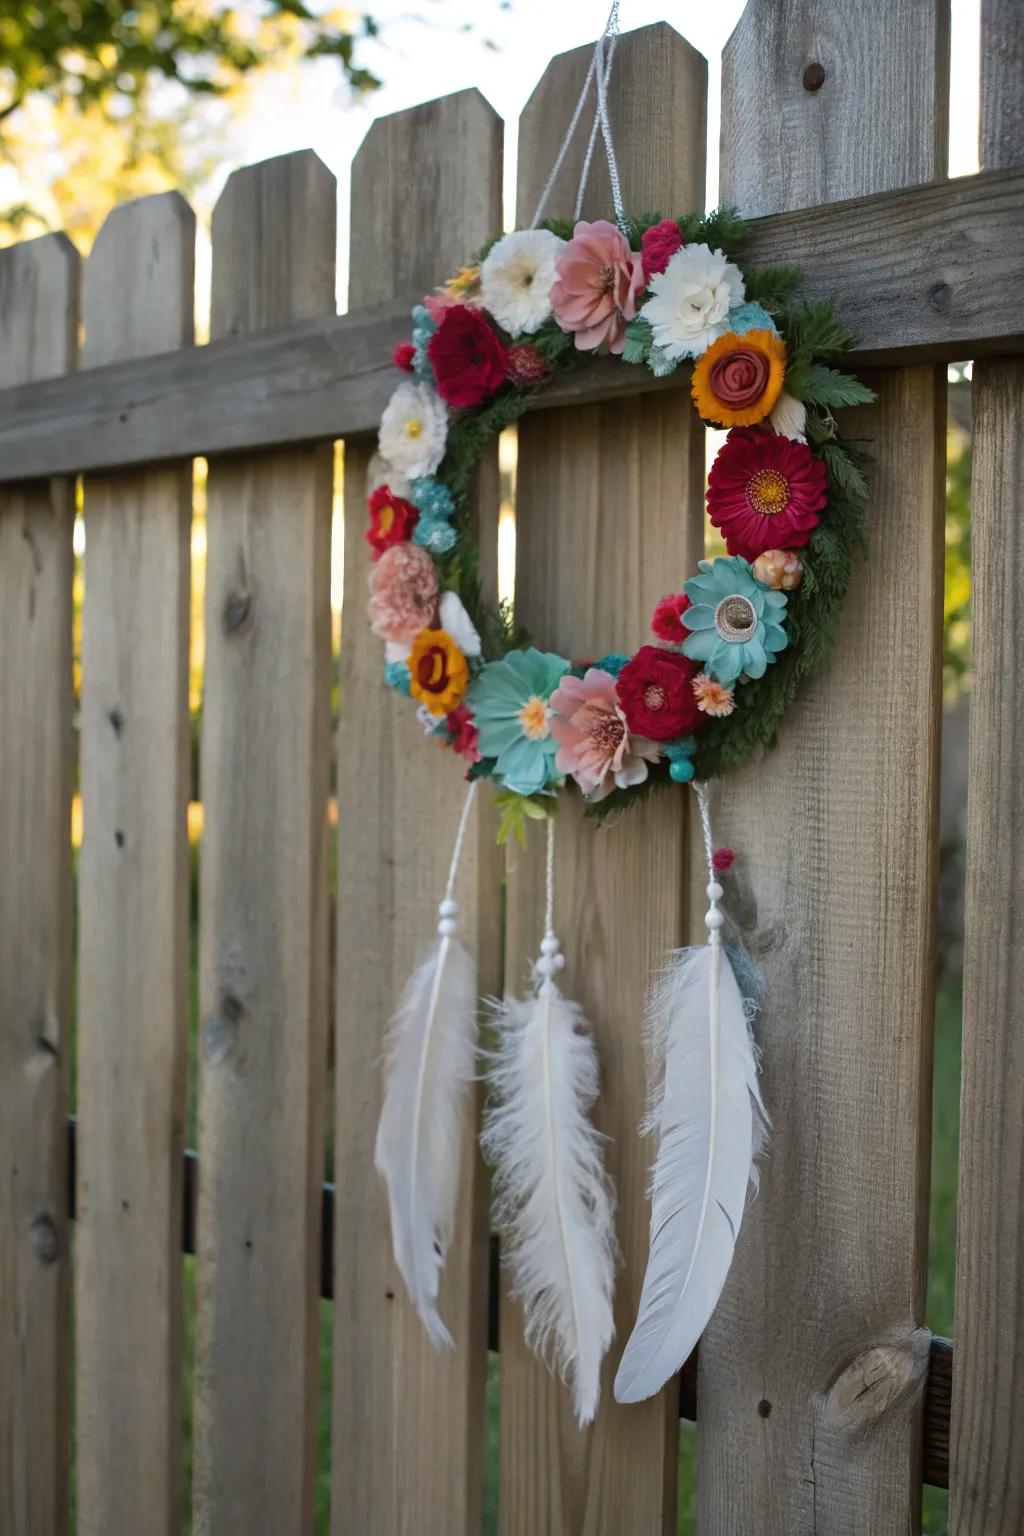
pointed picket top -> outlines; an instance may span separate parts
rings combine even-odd
[[[56,377],[74,369],[77,359],[81,257],[66,234],[56,233],[0,249],[0,331],[3,335],[3,345],[0,349],[0,389]]]
[[[213,264],[210,338],[249,333],[324,315],[334,307],[337,200],[336,177],[313,150],[304,150],[277,156],[232,172],[215,206],[212,221]]]
[[[83,366],[92,367],[177,349],[190,344],[194,337],[194,282],[196,218],[189,203],[175,190],[122,203],[107,215],[85,264],[82,300],[84,325]]]

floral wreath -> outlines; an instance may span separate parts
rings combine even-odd
[[[522,833],[524,816],[545,816],[555,789],[571,778],[598,818],[659,785],[716,778],[775,741],[783,712],[832,644],[856,545],[865,548],[866,454],[839,434],[832,409],[871,402],[873,391],[826,362],[854,345],[828,301],[798,302],[799,272],[785,265],[744,274],[736,263],[747,227],[731,210],[701,216],[567,223],[553,220],[497,238],[412,312],[412,339],[395,348],[394,363],[412,377],[397,386],[383,414],[370,480],[368,541],[373,554],[368,615],[386,646],[385,681],[416,701],[426,731],[469,763],[467,777],[498,781],[503,836]],[[707,511],[726,548],[658,602],[650,621],[655,643],[585,663],[538,650],[514,627],[508,609],[484,603],[467,507],[472,472],[489,440],[534,405],[551,378],[580,366],[594,353],[608,353],[661,377],[688,366],[694,405],[705,422],[729,431],[708,476]]]

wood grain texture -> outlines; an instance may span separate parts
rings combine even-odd
[[[1024,164],[1024,17],[1018,0],[981,0],[981,102],[979,156],[981,166],[987,170]]]
[[[115,1529],[176,1536],[181,1526],[180,1494],[182,1265],[180,1247],[186,1072],[189,859],[186,830],[189,768],[188,665],[192,467],[186,464],[87,479],[83,490],[87,531],[81,689],[81,774],[84,834],[79,863],[77,1231],[76,1266],[77,1520],[81,1536],[106,1536]],[[167,193],[122,205],[107,217],[87,262],[83,290],[84,368],[192,343],[195,217],[179,194]]]
[[[1024,366],[1015,362],[977,364],[972,385],[974,454],[972,484],[972,681],[968,789],[963,1038],[955,1325],[956,1354],[950,1444],[951,1532],[956,1536],[1010,1536],[1024,1528],[1024,1242],[1020,1187],[1024,1164],[1024,1033],[1021,1008],[1022,952],[1021,830],[1024,826],[1024,779],[1020,770],[1021,720],[1020,671],[1014,655],[1015,620],[1024,587],[1024,545],[1016,512],[1024,460]]]
[[[616,1287],[616,1338],[607,1360],[599,1415],[587,1433],[576,1430],[565,1388],[524,1347],[521,1308],[505,1295],[501,1306],[501,1536],[650,1536],[675,1530],[678,1386],[639,1407],[619,1407],[611,1397],[615,1366],[636,1315],[649,1241],[648,1150],[636,1134],[646,1092],[642,1029],[643,1001],[651,978],[684,931],[684,795],[660,796],[631,813],[627,824],[598,830],[568,802],[558,819],[555,922],[568,961],[561,984],[566,995],[581,1003],[596,1033],[603,1087],[594,1118],[609,1139],[605,1155],[618,1192],[617,1234],[624,1256]],[[702,540],[703,431],[686,398],[669,395],[546,413],[520,423],[517,492],[517,615],[540,647],[569,657],[635,649],[647,638],[650,612],[697,558]],[[622,36],[615,55],[609,104],[628,209],[700,207],[704,191],[705,61],[668,26],[658,25]],[[529,222],[593,52],[581,48],[552,60],[520,121],[518,220]],[[535,828],[526,853],[511,851],[508,871],[507,986],[524,989],[543,929],[543,838]],[[571,214],[586,138],[569,153],[549,210],[553,215]],[[611,216],[607,171],[598,152],[583,217]],[[644,125],[634,116],[643,101]]]
[[[67,1528],[69,1262],[66,1214],[67,1037],[70,997],[70,799],[73,760],[71,642],[73,484],[57,482],[5,490],[0,496],[0,871],[0,1140],[0,1528],[6,1536],[63,1536]],[[55,375],[74,367],[77,350],[79,261],[65,237],[49,236],[0,252],[0,388]]]
[[[201,772],[205,819],[201,866],[199,1143],[203,1169],[198,1212],[195,1523],[202,1536],[245,1536],[256,1530],[306,1536],[313,1530],[320,1212],[326,1036],[327,819],[330,630],[329,561],[333,458],[326,445],[210,464],[207,513],[206,666]],[[319,159],[305,151],[234,173],[213,212],[212,332],[239,334],[333,311],[336,183]]]
[[[410,703],[382,687],[383,646],[369,631],[365,615],[369,552],[364,539],[367,448],[346,444],[346,549],[338,764],[339,806],[336,1088],[335,1332],[332,1487],[334,1536],[377,1531],[393,1536],[477,1536],[482,1519],[487,1291],[487,1219],[484,1183],[472,1136],[467,1134],[458,1219],[441,1286],[440,1310],[455,1339],[455,1351],[437,1354],[410,1305],[392,1256],[385,1188],[372,1163],[382,1092],[382,1047],[387,1023],[407,977],[433,936],[464,792],[457,763],[425,742]],[[353,164],[351,303],[377,303],[405,291],[429,292],[501,225],[502,124],[478,92],[469,91],[375,121]],[[476,953],[480,994],[500,993],[500,876],[491,810],[484,797],[466,838],[457,889],[463,942]],[[489,454],[477,500],[482,576],[492,589],[496,574],[497,491],[494,455]]]
[[[97,370],[87,384],[73,376],[0,393],[0,482],[52,472],[63,473],[374,431],[395,382],[390,357],[395,343],[408,338],[410,308],[422,295],[412,287],[397,299],[281,329]],[[793,262],[802,269],[807,296],[836,298],[841,316],[860,339],[858,359],[882,364],[1021,352],[1024,347],[1024,272],[1018,255],[1024,232],[1024,170],[1010,169],[753,220],[745,263]],[[684,371],[661,380],[612,360],[597,359],[586,368],[555,380],[538,401],[541,409],[637,393],[679,390],[687,384]]]
[[[774,1129],[758,1198],[747,1215],[732,1272],[700,1349],[698,1527],[701,1536],[724,1536],[754,1528],[774,1536],[879,1536],[916,1529],[920,1517],[921,1411],[930,1337],[922,1326],[926,1258],[944,486],[944,376],[921,368],[869,377],[879,402],[850,416],[847,430],[867,439],[874,461],[868,521],[870,564],[857,563],[834,654],[786,716],[778,750],[731,779],[715,796],[716,837],[739,851],[726,898],[767,981],[768,1005],[758,1031],[764,1050],[763,1088]],[[839,8],[752,0],[726,50],[723,196],[752,214],[941,173],[944,165],[943,5],[850,4],[838,29]],[[820,55],[826,69],[816,132],[783,168],[775,136],[754,143],[742,116],[757,90],[765,123],[800,122],[803,63]]]
[[[728,198],[746,214],[774,213],[912,186],[945,175],[948,150],[949,5],[928,0],[750,0],[723,53],[721,148],[724,194],[728,166]],[[825,81],[815,91],[804,86],[805,69],[813,63],[822,66]]]
[[[1019,1184],[1024,1172],[1024,1034],[1021,1027],[1019,922],[1022,903],[1018,841],[1024,790],[1016,746],[1020,730],[1019,672],[1013,650],[1014,618],[1024,586],[1024,548],[1015,514],[1024,464],[1024,362],[976,363],[972,381],[972,687],[969,748],[963,1028],[955,1327],[956,1361],[950,1431],[950,1529],[953,1536],[1007,1536],[1024,1528],[1024,1234]],[[982,7],[981,158],[984,166],[1003,166],[1024,158],[1024,13],[1019,6],[985,0]]]

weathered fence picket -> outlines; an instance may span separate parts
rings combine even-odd
[[[152,1536],[175,1536],[180,1530],[182,1259],[180,1247],[186,1072],[189,859],[186,832],[189,768],[188,665],[192,464],[85,477],[84,500],[87,533],[81,691],[81,770],[84,832],[79,862],[79,906],[76,1261],[77,1526],[82,1536],[144,1530]],[[192,344],[195,217],[178,193],[166,193],[125,205],[109,214],[86,265],[83,290],[84,368]]]
[[[1021,1287],[1024,1270],[1024,1212],[1016,1180],[1024,1166],[1024,1032],[1021,1027],[1022,963],[1020,916],[1024,902],[1021,876],[1024,809],[1020,772],[1022,697],[1015,645],[1024,569],[1019,493],[1024,473],[1024,364],[1019,357],[977,362],[973,371],[972,586],[973,658],[968,796],[961,1143],[956,1282],[956,1362],[950,1442],[951,1536],[1010,1536],[1024,1528],[1024,1322]],[[986,169],[1024,162],[1024,10],[1012,0],[984,0],[983,15],[980,159]]]
[[[335,183],[313,154],[288,155],[234,174],[214,212],[212,346],[192,348],[192,217],[176,193],[142,200],[112,213],[86,265],[84,372],[77,373],[78,260],[63,236],[0,251],[0,1536],[68,1536],[68,1490],[73,1475],[81,1536],[177,1536],[180,1527],[181,1220],[187,965],[187,711],[192,456],[208,450],[205,665],[201,751],[199,1177],[193,1156],[186,1245],[197,1249],[194,1526],[197,1536],[313,1536],[330,943],[336,942],[331,1521],[334,1536],[480,1536],[488,1421],[485,1409],[489,1301],[500,1428],[501,1536],[670,1536],[677,1529],[678,1393],[617,1407],[610,1378],[631,1324],[644,1271],[649,1150],[636,1138],[644,1088],[641,999],[661,957],[685,940],[706,882],[680,797],[653,798],[623,828],[558,817],[556,924],[568,961],[566,988],[593,1021],[604,1071],[597,1115],[619,1192],[617,1332],[596,1424],[574,1427],[564,1392],[524,1348],[520,1308],[489,1291],[487,1181],[468,1132],[457,1238],[446,1262],[441,1307],[457,1350],[436,1354],[410,1307],[394,1265],[383,1183],[372,1166],[387,1021],[404,980],[432,935],[461,804],[452,760],[424,743],[410,708],[380,686],[381,645],[364,626],[369,433],[397,379],[388,357],[409,309],[501,228],[502,122],[472,90],[379,120],[352,167],[351,314],[334,312]],[[879,404],[854,421],[872,439],[871,553],[856,569],[836,655],[788,716],[778,750],[714,796],[715,829],[738,853],[727,899],[768,979],[764,1091],[776,1125],[758,1199],[743,1226],[734,1269],[699,1352],[697,1530],[702,1536],[884,1536],[919,1529],[922,1470],[942,1482],[943,1454],[923,1460],[924,1378],[933,1451],[948,1427],[949,1351],[924,1328],[941,636],[944,364],[974,356],[974,687],[970,768],[957,1331],[950,1448],[952,1536],[1011,1536],[1024,1526],[1019,828],[1023,815],[1014,670],[1024,553],[1016,530],[1024,441],[1024,14],[1016,0],[982,0],[982,175],[944,183],[950,0],[750,0],[723,58],[722,197],[755,219],[747,261],[796,260],[862,338]],[[701,550],[704,437],[681,372],[668,381],[599,361],[555,385],[519,427],[516,617],[539,643],[572,656],[643,641],[651,607]],[[617,41],[609,103],[628,212],[698,207],[703,192],[706,64],[668,25],[624,35]],[[505,856],[485,792],[468,832],[457,892],[483,995],[523,990],[543,914],[542,838]],[[77,1242],[75,1243],[77,1468],[68,1468],[69,1288],[67,1145],[74,482],[52,477],[83,472],[86,534],[81,739]],[[530,221],[592,51],[553,59],[519,125],[518,222]],[[337,933],[329,933],[330,614],[333,437],[345,437],[345,589],[338,733]],[[479,474],[475,511],[486,587],[497,574],[497,451]],[[547,212],[570,215],[585,142],[571,147]],[[608,172],[596,152],[585,217],[611,216]]]
[[[71,646],[74,482],[57,480],[2,488],[0,507],[0,1529],[15,1536],[63,1536],[67,1525],[70,1259],[66,1215],[66,1136],[70,987],[70,802],[73,771]],[[75,368],[78,346],[79,260],[67,237],[54,234],[0,252],[0,389],[56,376]]]
[[[874,455],[868,560],[856,566],[835,657],[807,687],[768,766],[746,768],[719,796],[721,835],[742,852],[748,944],[766,972],[769,1006],[759,1028],[765,1051],[764,1092],[775,1127],[761,1182],[726,1290],[700,1348],[698,1530],[705,1536],[760,1529],[839,1536],[916,1529],[920,1498],[920,1405],[929,1349],[923,1314],[926,1254],[941,615],[945,380],[925,367],[873,377],[879,404],[855,418]],[[752,0],[724,52],[722,196],[752,215],[943,176],[945,168],[947,0],[857,0],[834,27],[835,9],[809,0]]]
[[[458,777],[440,750],[432,753],[405,701],[380,692],[380,643],[363,624],[370,553],[364,539],[368,443],[346,444],[345,596],[338,746],[339,807],[336,1098],[335,1334],[332,1504],[334,1536],[378,1530],[420,1536],[472,1536],[482,1522],[487,1281],[487,1220],[483,1180],[471,1137],[467,1136],[458,1226],[442,1280],[440,1310],[457,1344],[454,1352],[437,1353],[413,1311],[393,1262],[385,1185],[372,1170],[386,1024],[405,980],[434,935],[461,805]],[[432,290],[500,225],[502,124],[478,92],[468,91],[379,120],[372,127],[352,167],[351,307]],[[480,992],[500,994],[500,873],[487,804],[477,808],[466,840],[456,894],[462,913],[461,939],[477,956]],[[497,498],[493,454],[484,468],[479,500],[482,578],[492,592],[496,584]]]
[[[259,1529],[281,1536],[304,1536],[313,1525],[320,1218],[326,1040],[330,602],[329,585],[333,448],[321,445],[210,463],[207,492],[206,657],[200,787],[205,809],[200,885],[199,1198],[197,1274],[195,1524],[202,1536],[248,1536]],[[335,180],[313,153],[305,152],[265,162],[232,175],[214,211],[211,334],[221,338],[311,318],[334,308]]]
[[[631,814],[627,826],[599,831],[576,815],[558,817],[555,924],[564,941],[566,994],[581,1003],[595,1031],[602,1067],[602,1091],[595,1118],[608,1137],[607,1162],[618,1190],[617,1233],[624,1257],[616,1288],[616,1343],[606,1362],[600,1411],[584,1436],[575,1429],[564,1389],[524,1347],[520,1306],[503,1301],[502,1345],[501,1536],[531,1536],[535,1533],[652,1536],[674,1526],[679,1394],[672,1388],[636,1408],[616,1405],[610,1393],[615,1363],[635,1318],[649,1239],[648,1149],[636,1136],[647,1092],[641,1009],[648,982],[668,951],[685,940],[685,818],[679,800],[657,797]],[[703,542],[704,432],[686,397],[667,396],[582,406],[525,419],[520,423],[517,489],[517,617],[543,647],[574,657],[643,644],[654,603],[695,561]],[[631,208],[698,206],[704,193],[706,61],[666,24],[623,35],[617,46],[610,101],[623,194]],[[528,224],[564,134],[566,119],[585,77],[593,50],[580,49],[551,61],[520,121],[518,223]],[[541,936],[544,879],[543,840],[534,836],[526,853],[511,849],[508,868],[507,985],[522,989]],[[586,145],[582,140],[568,154],[546,212],[570,217]],[[609,216],[609,170],[598,152],[584,203],[584,218]],[[629,916],[644,911],[639,927]]]

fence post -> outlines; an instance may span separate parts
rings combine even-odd
[[[404,981],[433,935],[464,789],[453,757],[425,742],[413,710],[383,687],[383,646],[367,625],[366,471],[373,443],[347,442],[345,453],[345,579],[338,761],[339,808],[336,1105],[335,1333],[332,1492],[334,1533],[416,1531],[418,1536],[476,1536],[482,1519],[487,1281],[487,1212],[473,1138],[467,1136],[458,1222],[442,1280],[440,1310],[455,1339],[455,1351],[437,1354],[410,1306],[393,1260],[385,1188],[373,1165],[385,1030]],[[411,304],[442,282],[501,226],[502,123],[477,91],[465,91],[373,122],[352,167],[350,305],[356,307],[408,295]],[[490,807],[476,813],[464,847],[458,890],[465,942],[476,951],[480,994],[500,992],[500,884]],[[492,592],[496,582],[496,457],[486,456],[477,495],[482,579]]]
[[[326,444],[210,462],[208,484],[204,707],[200,784],[205,812],[201,861],[199,1153],[196,1368],[195,1525],[200,1536],[305,1536],[313,1529],[320,1229],[326,1032],[330,607],[329,580],[333,450]],[[233,173],[214,210],[211,336],[217,340],[334,312],[335,180],[311,151],[270,160]]]
[[[0,1502],[0,1527],[7,1536],[63,1536],[67,1525],[67,1442],[69,1260],[66,1215],[67,1052],[70,996],[70,801],[73,771],[71,631],[74,483],[59,480],[0,490],[0,871],[0,1126]],[[65,236],[53,235],[0,251],[0,389],[68,373],[76,363],[79,291],[79,257]]]
[[[83,840],[79,863],[77,1223],[75,1276],[77,1517],[81,1536],[145,1530],[153,1536],[176,1536],[180,1530],[181,1222],[188,990],[188,852],[186,826],[189,766],[188,665],[192,464],[85,479],[86,544],[81,705]],[[94,367],[192,344],[195,218],[180,194],[165,193],[123,205],[108,215],[86,264],[83,292],[84,366]]]
[[[646,990],[669,950],[685,940],[685,792],[658,794],[618,825],[598,830],[569,803],[559,815],[555,921],[566,952],[565,993],[581,1003],[595,1031],[602,1067],[602,1093],[595,1111],[618,1194],[617,1232],[624,1260],[616,1280],[616,1339],[605,1366],[600,1414],[586,1435],[575,1429],[565,1390],[524,1347],[521,1308],[504,1296],[502,1316],[501,1536],[565,1536],[583,1530],[595,1536],[654,1536],[674,1527],[679,1392],[674,1383],[648,1404],[621,1408],[611,1398],[613,1372],[636,1315],[649,1241],[648,1147],[637,1134],[647,1090],[641,1025]],[[516,615],[541,647],[569,657],[635,649],[649,638],[649,618],[659,598],[680,584],[702,551],[703,429],[687,397],[643,396],[527,416],[518,431]],[[704,204],[706,62],[670,26],[660,24],[623,35],[616,46],[609,100],[626,213],[655,209],[674,215]],[[558,150],[593,53],[587,46],[552,60],[524,110],[520,123],[518,223],[528,224]],[[543,921],[543,836],[533,833],[526,854],[510,851],[506,946],[509,986],[523,986]],[[590,126],[588,113],[552,193],[548,214],[570,218]],[[608,173],[599,142],[582,216],[613,218]]]
[[[1024,589],[1024,551],[1019,512],[1024,457],[1024,365],[1018,357],[976,361],[972,381],[973,454],[972,507],[973,626],[968,795],[963,1060],[957,1241],[955,1366],[950,1443],[951,1534],[964,1536],[1011,1536],[1024,1527],[1024,1330],[1020,1302],[1024,1262],[1024,1226],[1019,1188],[1011,1182],[1024,1166],[1024,1039],[1020,1001],[1024,979],[1021,938],[1024,795],[1021,783],[1021,722],[1024,706],[1016,622]],[[1024,11],[1011,0],[984,0],[982,11],[981,163],[986,170],[1024,163]]]
[[[732,1536],[739,1531],[857,1536],[869,1531],[916,1531],[920,1515],[920,1403],[929,1350],[923,1315],[926,1264],[941,621],[945,370],[922,367],[875,376],[879,404],[857,412],[848,430],[869,437],[874,458],[867,562],[857,561],[834,657],[787,715],[779,747],[721,792],[721,835],[739,851],[748,943],[767,974],[769,1005],[759,1030],[765,1053],[764,1092],[775,1126],[758,1197],[743,1228],[734,1269],[700,1352],[698,1530],[705,1536]],[[945,172],[948,41],[948,0],[858,0],[843,7],[842,27],[818,0],[750,0],[723,56],[722,197],[754,216],[938,178]]]

